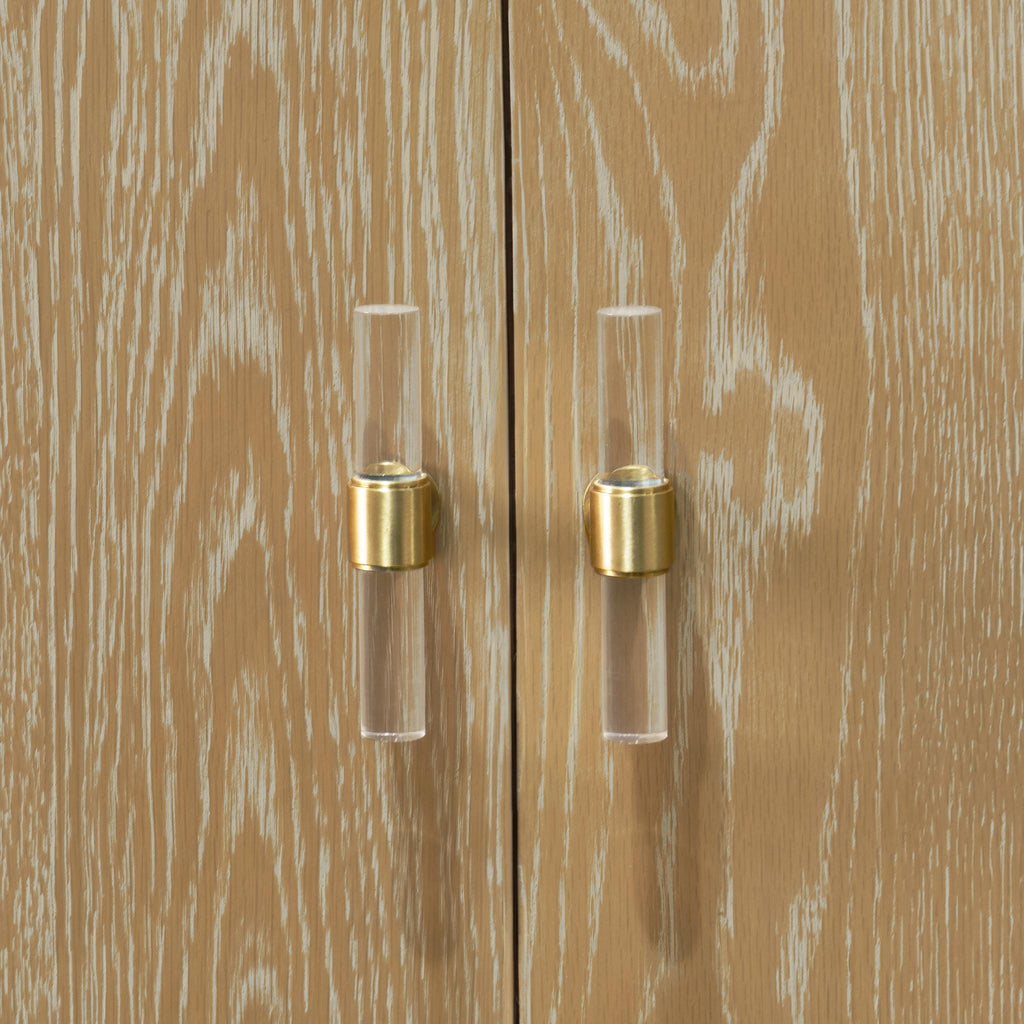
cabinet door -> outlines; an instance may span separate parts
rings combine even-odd
[[[651,1021],[1024,1020],[1024,741],[1021,718],[1024,499],[1022,495],[1024,7],[1016,0],[990,6],[782,0],[680,3],[547,0],[511,6],[517,493],[519,954],[523,1021]],[[677,484],[679,553],[669,581],[669,739],[644,749],[605,744],[600,735],[598,579],[587,566],[580,520],[581,493],[596,467],[595,309],[624,301],[663,306],[667,471]]]
[[[1,1018],[6,1021],[363,1021],[512,1019],[507,461],[499,20],[494,5],[373,3],[219,3],[146,6],[46,2],[37,13],[0,15],[3,128],[3,351],[0,664],[3,668]],[[416,302],[423,308],[424,462],[444,493],[438,557],[427,571],[428,737],[411,745],[380,745],[359,738],[352,572],[345,553],[345,488],[351,466],[353,305],[363,300]]]

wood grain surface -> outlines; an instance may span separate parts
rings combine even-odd
[[[3,409],[0,532],[2,697],[0,1019],[7,1021],[508,1021],[512,1014],[507,458],[499,20],[491,6],[472,0],[455,5],[271,3],[121,5],[47,2],[19,18],[1,3]],[[351,334],[353,305],[363,301],[411,301],[423,307],[425,466],[440,483],[445,505],[437,559],[428,571],[428,738],[412,745],[376,745],[359,739],[352,574],[344,545],[344,493],[351,460]]]
[[[46,632],[47,498],[42,459],[45,440],[45,409],[41,370],[38,248],[40,235],[41,141],[39,42],[38,20],[29,6],[0,4],[0,1020],[52,1020],[56,1008],[54,835],[53,826],[53,682],[47,667],[50,649]]]
[[[672,4],[651,0],[539,0],[511,6],[517,484],[520,977],[523,1021],[1024,1021],[1024,501],[1022,484],[1024,249],[1024,7],[1016,0],[987,3],[772,0]],[[579,499],[596,466],[596,308],[639,300],[664,307],[668,466],[679,496],[679,559],[669,579],[669,741],[643,749],[607,745],[600,739],[598,582],[585,563]]]

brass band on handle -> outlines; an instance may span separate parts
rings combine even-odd
[[[608,473],[598,475],[589,484],[584,497],[584,523],[589,541],[591,562],[598,574],[612,577],[642,578],[660,575],[668,571],[674,556],[674,535],[675,503],[673,487],[669,480],[645,466],[625,466]]]
[[[434,534],[440,518],[440,496],[434,480],[424,471],[415,472],[398,462],[383,462],[368,466],[348,481],[349,525],[349,557],[355,568],[362,570],[410,570],[426,566],[434,555]]]

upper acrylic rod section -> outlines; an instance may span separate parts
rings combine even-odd
[[[662,311],[654,306],[614,306],[597,310],[598,377],[598,461],[602,471],[608,472],[617,467],[637,464],[649,466],[658,474],[664,472],[664,447],[662,327]]]
[[[354,379],[355,442],[354,449],[357,472],[369,465],[384,462],[401,462],[414,473],[422,469],[422,437],[420,315],[417,306],[393,304],[358,305],[355,310]]]

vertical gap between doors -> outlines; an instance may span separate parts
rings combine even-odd
[[[512,946],[513,1019],[516,1024],[520,1022],[520,990],[519,967],[520,923],[518,892],[519,848],[518,794],[517,679],[517,527],[516,502],[516,402],[514,310],[513,213],[512,199],[513,191],[509,0],[500,0],[504,195],[504,243],[506,334],[508,468],[509,595],[510,617],[510,772],[511,828]]]

